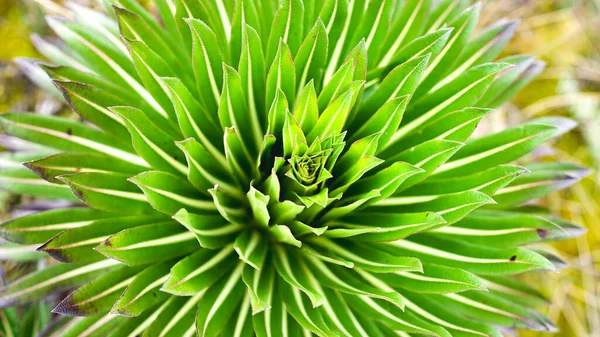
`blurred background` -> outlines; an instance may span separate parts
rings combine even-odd
[[[487,25],[503,17],[521,21],[518,31],[505,54],[533,54],[547,63],[545,71],[510,103],[504,106],[496,113],[489,115],[478,131],[482,133],[500,130],[528,119],[550,115],[566,116],[579,121],[580,127],[557,141],[537,150],[528,160],[543,161],[550,160],[575,162],[593,168],[592,174],[578,184],[562,192],[540,201],[561,217],[587,227],[588,233],[580,238],[554,245],[555,249],[570,266],[559,273],[538,273],[524,276],[539,287],[552,301],[547,313],[560,327],[559,337],[600,337],[600,189],[599,182],[600,152],[600,0],[484,0],[481,25]],[[16,58],[39,58],[31,41],[31,36],[50,34],[43,17],[47,13],[60,14],[59,0],[0,0],[0,113],[11,111],[35,111],[39,113],[69,115],[69,109],[54,95],[38,89],[27,77],[28,72],[34,71],[25,60]],[[42,209],[49,206],[38,200],[25,200],[0,191],[0,219],[11,213]],[[0,135],[0,152],[6,152],[22,145],[7,140]],[[516,332],[514,336],[543,337],[551,334]],[[79,3],[97,7],[97,0],[73,0]],[[18,266],[3,265],[5,271]]]

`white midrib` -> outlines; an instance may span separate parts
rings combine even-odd
[[[234,251],[232,243],[222,249],[219,253],[214,256],[209,260],[207,262],[203,263],[201,267],[196,269],[180,281],[168,287],[171,288],[176,287],[205,272],[224,260]]]
[[[51,278],[39,283],[35,285],[13,293],[3,295],[4,298],[12,298],[20,296],[29,292],[32,292],[47,286],[75,277],[120,264],[120,262],[113,260],[102,260],[102,261],[87,265],[70,271]]]
[[[383,67],[387,65],[390,61],[395,53],[398,49],[403,41],[416,18],[422,6],[424,1],[420,0],[416,7],[413,10],[410,17],[406,22],[401,32],[398,36],[389,50],[379,64],[378,67]]]
[[[145,167],[151,167],[143,159],[136,155],[110,146],[92,141],[78,136],[68,135],[62,132],[37,126],[6,120],[4,121],[19,127],[42,133],[70,141],[97,151],[103,153],[116,157],[137,165]]]
[[[136,244],[120,247],[115,247],[107,246],[102,248],[102,250],[107,251],[125,251],[137,249],[142,248],[153,247],[167,245],[190,240],[195,240],[195,237],[193,233],[186,231],[178,234],[153,240],[141,242]]]
[[[218,310],[226,300],[236,285],[237,285],[242,273],[244,267],[244,263],[239,263],[237,267],[235,268],[227,282],[215,301],[212,305],[207,315],[203,331],[203,336],[204,336],[209,326],[211,321],[216,314]]]
[[[434,175],[454,169],[463,166],[470,164],[503,151],[517,145],[537,137],[543,134],[543,133],[537,133],[517,140],[495,148],[473,155],[447,163],[441,166],[435,171]]]
[[[84,221],[67,223],[51,224],[41,226],[33,227],[14,228],[10,228],[9,232],[31,232],[51,230],[55,230],[70,229],[85,226],[90,224],[94,222],[94,220],[89,221]]]

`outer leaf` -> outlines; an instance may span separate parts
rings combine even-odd
[[[92,172],[67,175],[63,175],[57,178],[69,186],[73,192],[79,199],[93,208],[106,211],[112,212],[134,214],[148,214],[152,212],[152,208],[148,205],[146,197],[131,183],[127,181],[127,176],[110,173],[99,173]]]
[[[63,315],[74,316],[90,316],[108,312],[121,293],[133,280],[135,276],[143,268],[137,267],[122,266],[107,273],[76,290],[59,303],[52,311]]]
[[[139,316],[148,309],[168,298],[166,293],[159,291],[162,284],[167,280],[170,269],[173,265],[173,261],[165,261],[148,267],[137,274],[115,303],[111,310],[111,313],[129,317]]]
[[[65,208],[44,211],[23,216],[4,223],[0,226],[0,233],[7,240],[24,244],[39,244],[43,243],[62,231],[85,226],[95,222],[93,221],[117,216],[117,214],[107,213],[87,208]]]
[[[31,274],[23,278],[0,289],[0,306],[5,307],[39,300],[58,290],[65,290],[80,285],[97,277],[108,269],[113,267],[119,263],[115,261],[104,260],[90,264],[57,264],[40,271]]]
[[[191,210],[207,213],[213,213],[217,210],[213,202],[208,199],[208,197],[201,194],[187,181],[177,176],[165,172],[157,171],[147,171],[129,179],[134,184],[138,186],[144,193],[150,204],[157,210],[168,215],[172,215],[182,208],[188,208]]]
[[[108,257],[122,262],[131,266],[143,265],[148,263],[167,260],[179,256],[190,253],[199,248],[194,235],[175,222],[159,223],[141,226],[122,231],[110,237],[95,248],[95,250]]]
[[[35,143],[61,150],[85,152],[89,151],[103,153],[142,166],[149,166],[146,162],[136,155],[130,152],[130,147],[122,145],[111,136],[83,124],[62,118],[33,114],[4,114],[0,120],[0,127],[8,134]]]
[[[130,216],[128,217],[119,217],[102,220],[98,220],[84,226],[68,229],[62,232],[38,248],[39,251],[43,251],[61,262],[87,262],[94,261],[104,258],[92,249],[105,240],[111,235],[125,229],[131,228],[137,226],[160,222],[162,217],[158,216]]]
[[[237,259],[233,249],[233,245],[229,245],[218,251],[214,250],[201,249],[195,253],[188,256],[180,261],[172,268],[168,279],[162,287],[162,291],[181,296],[188,296],[203,292],[219,280],[225,275],[231,273],[236,264]]]

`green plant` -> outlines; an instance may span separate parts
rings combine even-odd
[[[564,118],[542,118],[492,135],[469,139],[480,120],[530,81],[544,66],[530,56],[514,56],[493,63],[515,30],[515,21],[501,21],[471,38],[479,13],[479,5],[467,7],[467,1],[349,1],[155,0],[159,21],[134,0],[107,0],[107,11],[114,19],[81,7],[72,7],[74,19],[49,18],[49,24],[65,43],[62,49],[36,38],[37,47],[54,65],[40,64],[75,111],[88,122],[16,112],[2,116],[0,123],[6,133],[40,145],[33,153],[13,155],[7,162],[25,162],[26,169],[12,164],[1,173],[4,188],[26,195],[70,200],[75,206],[28,215],[8,222],[0,228],[5,239],[34,247],[61,261],[9,284],[0,291],[0,305],[7,306],[39,301],[50,294],[78,287],[52,310],[61,315],[44,334],[50,336],[272,336],[501,336],[497,326],[553,331],[552,322],[531,308],[546,303],[542,295],[510,275],[537,269],[556,269],[563,264],[557,256],[523,245],[580,235],[581,228],[524,203],[577,182],[588,170],[572,164],[548,163],[523,167],[509,164],[535,149],[538,145],[571,129],[575,124]],[[21,258],[37,259],[38,253]]]

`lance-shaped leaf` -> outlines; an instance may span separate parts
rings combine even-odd
[[[136,78],[135,69],[127,54],[121,41],[116,38],[112,40],[117,42],[114,47],[101,40],[101,34],[94,34],[93,30],[86,27],[55,18],[51,18],[47,21],[56,33],[71,44],[71,47],[86,60],[86,66],[98,73],[103,73],[110,80],[134,93],[142,106],[156,119],[162,119],[167,117],[167,113],[164,110]]]
[[[401,192],[400,199],[404,197],[415,200],[416,202],[437,196],[467,191],[478,191],[491,196],[495,194],[498,190],[507,185],[516,179],[521,175],[527,173],[529,170],[523,167],[512,165],[499,165],[483,171],[475,173],[471,175],[444,179],[429,179],[407,190]]]
[[[82,263],[76,264],[57,264],[42,270],[38,271],[5,286],[0,291],[0,306],[5,307],[15,305],[28,303],[34,301],[40,300],[58,290],[66,290],[78,286],[96,278],[104,272],[119,264],[117,261],[105,260],[89,264]]]
[[[234,7],[233,10],[229,9],[229,15],[233,14],[231,25],[231,32],[229,44],[229,48],[231,60],[231,64],[237,64],[242,53],[243,35],[243,31],[245,24],[256,30],[258,36],[265,37],[261,47],[266,47],[268,43],[268,39],[266,37],[266,33],[262,35],[264,24],[260,21],[264,19],[259,17],[259,12],[262,6],[259,4],[255,4],[254,1],[246,2],[236,0],[232,3]]]
[[[585,229],[569,222],[548,216],[505,211],[478,210],[452,226],[438,229],[430,233],[445,237],[458,239],[480,245],[485,246],[502,248],[509,247],[515,247],[541,241],[555,240],[579,236],[584,233]]]
[[[367,318],[381,321],[383,325],[393,330],[398,330],[410,333],[414,333],[432,336],[447,337],[451,336],[448,332],[439,326],[428,323],[419,318],[409,311],[403,312],[398,308],[380,300],[370,298],[366,296],[355,296],[343,295],[346,301],[355,312],[359,312]]]
[[[63,183],[55,177],[61,175],[79,172],[110,172],[133,175],[139,173],[146,168],[134,165],[125,161],[102,154],[97,153],[68,152],[56,154],[43,158],[23,163],[24,165],[43,179],[53,183]]]
[[[354,271],[346,267],[327,264],[315,257],[308,255],[306,259],[309,261],[314,268],[312,269],[322,284],[326,287],[338,290],[344,293],[356,295],[363,295],[375,298],[379,298],[387,301],[403,309],[404,305],[402,296],[394,290],[379,288],[371,284]]]
[[[365,39],[365,46],[368,51],[369,68],[375,67],[379,48],[387,35],[389,28],[390,21],[396,4],[392,1],[383,1],[378,2],[365,4],[361,8],[360,4],[355,4],[355,11],[365,12],[362,16],[358,16],[360,21],[350,28],[353,32],[350,42],[354,45],[358,43],[361,39]]]
[[[260,145],[264,134],[264,130],[267,123],[267,109],[271,102],[265,102],[266,83],[265,78],[266,75],[264,58],[261,46],[261,41],[259,35],[251,26],[245,24],[242,28],[242,54],[238,68],[239,74],[242,81],[242,85],[253,125],[254,137],[258,139],[257,143]]]
[[[364,82],[357,82],[352,85],[331,104],[327,108],[320,116],[310,133],[308,133],[307,138],[309,143],[313,142],[317,137],[323,138],[328,136],[333,133],[335,135],[340,134],[347,120],[356,98]]]
[[[257,190],[252,186],[250,186],[250,189],[247,194],[247,199],[250,205],[254,220],[258,226],[265,228],[269,228],[270,215],[267,207],[269,203],[270,197]]]
[[[590,170],[579,165],[562,163],[551,163],[547,164],[540,164],[529,166],[530,172],[516,179],[509,185],[501,189],[494,194],[494,199],[503,207],[517,205],[526,201],[531,200],[545,196],[555,191],[566,188],[576,183],[581,179],[589,174]]]
[[[303,87],[310,79],[314,79],[316,88],[319,89],[319,84],[322,78],[327,59],[328,47],[328,41],[326,29],[321,19],[317,19],[315,24],[302,43],[294,59],[297,86],[298,90]],[[289,42],[288,44],[292,50],[292,54],[294,54],[294,50]]]
[[[507,163],[526,154],[543,142],[551,138],[557,132],[558,128],[552,125],[542,124],[526,124],[521,126],[470,141],[453,156],[451,161],[441,166],[433,175],[437,178],[455,177],[458,175],[466,175],[501,164]]]
[[[162,299],[163,302],[155,305],[149,308],[138,316],[134,317],[122,317],[123,321],[122,323],[112,329],[112,330],[108,336],[111,337],[127,337],[133,334],[134,335],[140,331],[143,331],[150,326],[153,321],[161,314],[167,303]],[[120,316],[114,315],[109,315],[109,317],[118,317]]]
[[[50,199],[61,199],[76,202],[78,201],[66,185],[52,183],[42,179],[32,172],[23,167],[17,167],[15,168],[0,168],[0,181],[2,190],[11,193],[43,198]]]
[[[25,262],[32,261],[40,260],[45,258],[44,254],[36,251],[37,245],[29,245],[25,246],[20,244],[14,243],[5,243],[0,246],[0,260],[5,261]]]
[[[153,19],[148,20],[148,14],[140,10],[139,4],[134,4],[128,0],[127,3],[120,3],[130,9],[128,9],[117,6],[113,6],[120,30],[119,33],[128,39],[133,40],[140,39],[152,49],[155,53],[161,53],[162,57],[173,66],[178,67],[182,67],[178,62],[177,52],[181,50],[181,45],[169,37],[166,32],[158,28],[156,23]],[[161,15],[163,22],[171,28],[174,23],[172,15],[170,13],[168,17]],[[164,1],[157,1],[157,6],[159,10],[163,8]]]
[[[239,304],[230,315],[228,322],[225,323],[222,335],[232,336],[239,337],[251,337],[255,336],[254,331],[254,327],[252,321],[251,307],[250,300],[250,296],[246,291],[242,300]]]
[[[373,134],[380,133],[378,144],[378,148],[384,148],[387,143],[397,129],[401,122],[403,114],[408,104],[410,98],[406,95],[401,97],[394,98],[377,110],[374,114],[370,116],[368,120],[363,121],[357,131],[353,135],[350,141],[356,140],[373,135]]]
[[[356,267],[377,273],[388,273],[398,271],[421,271],[422,267],[419,260],[409,256],[400,256],[403,254],[391,254],[381,250],[372,248],[366,249],[364,244],[356,242],[345,241],[343,246],[339,245],[336,241],[320,237],[322,238],[312,239],[311,242],[328,251],[352,262]]]
[[[386,38],[380,48],[380,52],[377,58],[378,63],[378,67],[384,67],[392,60],[394,55],[408,42],[419,36],[425,27],[426,22],[425,18],[429,15],[432,1],[428,0],[420,0],[403,4],[401,9],[394,17]]]
[[[170,66],[160,55],[151,49],[144,43],[140,41],[126,40],[133,61],[139,76],[144,86],[167,114],[166,120],[156,119],[160,128],[164,129],[168,133],[171,128],[176,125],[174,122],[176,117],[173,106],[169,98],[169,89],[161,82],[161,77],[174,76],[174,72]],[[177,65],[180,62],[175,62],[171,64]]]
[[[199,20],[195,19],[187,19],[186,21],[190,28],[192,33],[193,43],[193,56],[194,72],[199,95],[198,96],[202,103],[209,113],[215,113],[218,108],[218,104],[221,99],[221,90],[223,83],[223,76],[222,63],[223,57],[220,52],[220,48],[215,48],[219,43],[216,35],[206,24]]]
[[[205,148],[193,138],[189,138],[183,141],[175,143],[185,154],[188,164],[188,180],[199,190],[208,195],[208,190],[217,184],[225,191],[233,196],[242,198],[242,194],[231,177],[228,171],[229,167],[223,167],[219,162],[215,160]]]
[[[148,214],[154,212],[148,203],[146,197],[137,189],[135,185],[129,182],[126,175],[110,173],[102,173],[90,172],[67,175],[62,175],[57,178],[68,185],[77,198],[96,209],[112,212],[120,213],[139,214]]]
[[[61,91],[65,99],[74,110],[84,118],[108,133],[113,135],[125,144],[128,144],[130,137],[123,122],[119,117],[105,107],[123,105],[125,102],[121,99],[106,91],[86,84],[76,82],[55,80],[54,83]]]
[[[216,110],[213,115],[207,112],[190,92],[180,79],[174,78],[162,78],[163,83],[170,89],[170,97],[175,109],[177,115],[177,119],[182,133],[185,137],[190,137],[194,138],[204,146],[210,154],[224,166],[226,166],[226,162],[223,154],[222,131],[219,127],[218,117]]]
[[[191,297],[175,296],[171,296],[160,313],[144,331],[149,336],[168,336],[171,334],[175,336],[184,336],[189,333],[194,333],[194,324],[198,303],[205,293],[201,292]]]
[[[325,289],[327,300],[324,304],[323,309],[323,317],[326,324],[334,328],[339,332],[341,336],[352,337],[350,336],[368,335],[364,328],[358,320],[353,312],[345,301],[340,293],[334,290]]]
[[[298,248],[302,248],[302,242],[297,239],[292,231],[289,226],[283,225],[274,225],[269,228],[269,232],[272,236],[274,238],[281,243],[285,243]]]
[[[377,85],[372,94],[361,106],[358,112],[357,118],[354,122],[356,127],[360,127],[366,120],[371,117],[372,111],[375,111],[382,107],[384,104],[397,97],[407,95],[412,95],[417,87],[420,79],[423,73],[426,68],[430,58],[430,54],[415,58],[403,63],[392,70],[383,79],[381,83]],[[367,85],[373,84],[370,81]]]
[[[157,210],[168,215],[172,215],[182,208],[188,208],[191,210],[207,213],[212,213],[216,211],[215,205],[207,196],[203,195],[188,182],[180,177],[165,172],[157,171],[147,171],[129,179],[129,180],[143,191],[149,203]]]
[[[354,60],[350,59],[343,64],[337,71],[333,76],[329,82],[324,86],[319,95],[318,101],[319,111],[324,111],[331,102],[340,95],[349,84],[353,82],[355,67]]]
[[[242,80],[238,72],[230,66],[224,65],[223,70],[224,75],[223,86],[223,92],[219,108],[219,119],[223,128],[234,128],[240,140],[241,147],[248,159],[255,158],[262,141],[264,135],[257,115],[250,112],[247,103]]]
[[[169,135],[164,132],[154,123],[140,110],[128,107],[112,107],[110,109],[121,117],[125,123],[131,135],[132,141],[137,153],[154,168],[181,175],[187,173],[187,167],[180,161],[183,159],[180,151],[173,141],[181,137],[177,134],[173,134]]]
[[[497,74],[512,65],[504,63],[486,63],[468,70],[451,82],[419,99],[405,112],[402,124],[390,141],[390,146],[412,133],[417,132],[424,125],[435,119],[453,111],[463,109],[474,104],[487,89]]]
[[[441,215],[432,212],[416,213],[400,213],[396,214],[388,213],[375,213],[376,208],[370,208],[365,212],[360,212],[327,222],[328,229],[323,236],[334,238],[340,238],[351,237],[356,240],[365,241],[386,241],[402,239],[410,235],[447,223]]]
[[[140,166],[149,166],[146,162],[135,154],[131,152],[130,147],[123,145],[111,136],[92,127],[63,118],[33,114],[14,114],[11,113],[3,115],[0,119],[0,126],[6,134],[12,135],[31,142],[60,150],[82,152],[97,152],[106,154]]]
[[[248,223],[249,219],[248,214],[244,208],[245,205],[237,199],[230,197],[221,190],[217,184],[215,187],[209,190],[209,192],[213,198],[213,202],[216,209],[220,215],[228,221],[232,223],[240,224],[244,224]]]
[[[495,204],[494,200],[486,194],[476,191],[466,191],[432,198],[428,196],[424,197],[405,197],[389,198],[376,204],[378,211],[395,213],[416,212],[425,212],[429,211],[434,212],[442,216],[446,222],[444,225],[450,225],[458,221],[476,209],[485,205],[491,204]]]
[[[472,67],[483,63],[493,61],[504,48],[513,36],[516,30],[518,23],[517,21],[501,20],[487,28],[472,39],[467,45],[456,62],[458,66],[431,90],[435,90],[450,82],[457,77],[463,72]]]
[[[428,177],[443,164],[455,155],[455,153],[465,145],[459,142],[447,140],[439,140],[435,139],[418,145],[412,148],[406,150],[398,154],[394,154],[391,159],[386,159],[386,155],[391,152],[385,152],[379,155],[388,162],[392,160],[406,162],[422,170],[422,172],[410,177],[399,187],[398,192],[414,185]]]
[[[305,329],[320,336],[339,336],[329,329],[323,319],[320,309],[310,308],[311,302],[302,293],[300,289],[286,282],[281,282],[281,294],[287,311],[295,320],[295,321]]]
[[[202,292],[208,288],[222,277],[231,273],[237,262],[237,257],[234,252],[233,245],[228,245],[219,250],[215,250],[201,249],[178,262],[172,269],[168,279],[162,287],[162,291],[181,296],[188,296]]]
[[[535,78],[542,73],[546,66],[545,62],[537,60],[530,56],[516,56],[503,59],[502,62],[515,63],[514,67],[503,72],[490,87],[488,91],[480,100],[479,104],[491,108],[496,108],[515,96],[516,93],[527,85]]]
[[[267,51],[267,64],[271,64],[276,56],[277,50],[281,40],[290,48],[292,55],[296,55],[301,44],[304,36],[303,20],[304,16],[304,6],[301,0],[288,0],[286,1],[281,1],[270,28]]]
[[[57,322],[56,326],[51,327],[47,332],[55,334],[58,333],[65,337],[90,336],[96,337],[108,334],[114,329],[118,327],[126,321],[126,318],[117,316],[99,316],[71,318],[62,319]],[[45,329],[43,333],[47,333]]]
[[[288,100],[288,105],[292,105],[293,107],[296,87],[295,69],[291,53],[287,45],[282,41],[280,41],[278,49],[267,76],[266,89],[266,98],[265,102],[267,107],[271,106],[278,91],[280,89]]]
[[[554,270],[554,266],[546,259],[540,255],[524,248],[504,249],[495,249],[457,240],[443,239],[428,235],[419,235],[408,239],[400,240],[390,243],[391,250],[397,254],[405,254],[417,257],[425,262],[434,263],[456,268],[460,268],[473,273],[489,275],[500,275],[513,274],[536,269],[545,269]]]
[[[447,42],[453,28],[441,28],[441,29],[434,31],[413,40],[408,43],[398,51],[396,55],[391,59],[387,67],[370,70],[367,76],[369,82],[378,82],[381,77],[396,67],[407,62],[426,55],[430,55],[429,59],[435,59],[440,53]]]
[[[458,313],[469,315],[476,311],[490,323],[506,326],[512,326],[532,330],[552,332],[556,332],[556,328],[549,318],[526,307],[510,302],[501,296],[489,293],[479,292],[468,292],[461,294],[448,294],[436,296],[436,300],[442,305],[451,305],[456,308]]]
[[[62,231],[76,228],[88,225],[94,222],[94,221],[117,216],[118,214],[108,213],[88,208],[67,208],[63,209],[55,209],[34,213],[17,218],[4,223],[0,227],[0,235],[10,241],[25,244],[40,244],[45,242]]]
[[[103,275],[78,289],[70,294],[55,307],[52,312],[70,316],[91,316],[108,312],[123,291],[133,280],[136,274],[142,270],[142,267],[135,267],[121,266]]]
[[[294,116],[300,126],[305,134],[313,128],[319,117],[319,111],[317,98],[314,84],[314,80],[311,80],[299,93],[294,111]]]
[[[285,122],[286,116],[288,112],[288,102],[283,91],[278,89],[273,102],[272,103],[268,113],[268,126],[267,131],[269,135],[274,135],[277,140],[277,135],[282,135],[283,129]]]
[[[126,216],[94,221],[84,226],[68,229],[62,232],[48,241],[37,249],[48,254],[58,261],[72,263],[96,261],[105,257],[94,251],[93,248],[105,240],[111,235],[122,230],[142,225],[164,221],[164,218],[157,216]]]
[[[453,69],[453,65],[457,63],[458,56],[462,53],[478,20],[481,9],[481,4],[476,4],[465,10],[447,25],[453,28],[447,41],[437,57],[432,62],[424,75],[423,82],[417,92],[416,96],[420,96],[426,93],[447,74]]]
[[[206,292],[198,306],[198,311],[196,319],[196,328],[199,336],[206,337],[214,337],[219,336],[228,320],[242,299],[245,292],[245,287],[241,279],[244,264],[240,263],[231,272],[229,276],[223,278],[210,288]]]
[[[253,230],[246,230],[235,239],[234,248],[238,254],[240,259],[253,268],[260,269],[267,254],[268,246],[267,242],[260,232]]]
[[[176,257],[191,253],[199,248],[194,235],[175,222],[168,222],[166,223],[158,223],[134,227],[130,229],[124,230],[110,237],[96,247],[95,250],[108,257],[122,262],[131,266],[143,265],[148,263],[167,260]]]
[[[209,249],[215,249],[223,247],[232,242],[239,233],[245,226],[229,222],[220,215],[208,215],[189,213],[186,209],[181,209],[172,217],[177,221],[187,228],[191,232],[195,235],[199,242],[200,246]]]
[[[276,306],[278,301],[273,301],[273,294],[275,286],[275,268],[272,259],[272,254],[267,254],[258,266],[259,269],[253,268],[244,268],[242,276],[243,282],[246,284],[252,308],[252,314],[255,315],[266,310],[268,315],[272,314],[272,306]]]
[[[344,195],[344,200],[352,200],[369,195],[369,193],[377,192],[379,195],[368,200],[365,204],[366,206],[388,198],[408,179],[413,176],[425,172],[421,169],[413,166],[407,163],[401,162],[397,162],[378,172],[363,179],[360,179],[347,190]]]
[[[293,288],[301,291],[309,296],[313,309],[323,304],[324,298],[321,289],[316,288],[315,277],[313,273],[305,266],[302,268],[292,268],[289,253],[282,247],[276,247],[274,253],[274,261],[276,269],[280,277]]]
[[[454,336],[462,334],[468,336],[481,336],[500,337],[503,335],[491,325],[482,323],[466,318],[455,312],[447,310],[447,307],[431,299],[420,296],[414,294],[410,294],[410,298],[407,302],[407,308],[414,312],[424,319],[434,324],[441,326]]]
[[[111,313],[129,317],[134,317],[139,316],[148,309],[165,300],[169,297],[166,293],[160,291],[160,288],[168,278],[170,270],[174,263],[172,260],[154,264],[137,273],[127,287],[122,293],[111,309]]]
[[[483,117],[492,111],[488,109],[472,108],[466,108],[461,110],[455,111],[438,118],[424,126],[418,133],[413,133],[402,140],[402,142],[397,143],[392,147],[394,151],[402,151],[430,140],[439,139],[443,139],[463,142],[467,140],[471,135]]]
[[[510,278],[499,276],[489,276],[489,275],[482,279],[483,282],[488,289],[490,293],[503,296],[512,302],[527,306],[547,305],[549,303],[549,299],[531,286],[515,278]]]
[[[460,269],[433,264],[423,263],[423,273],[407,272],[399,272],[384,274],[378,274],[377,277],[393,287],[406,290],[415,293],[454,293],[472,290],[486,290],[484,283],[476,275]]]
[[[290,317],[287,311],[285,305],[282,301],[273,300],[270,309],[259,312],[252,317],[255,332],[257,337],[268,337],[280,331],[283,333],[297,333],[301,330],[299,326],[291,316]],[[279,297],[281,293],[281,279],[277,278],[273,278],[272,288],[268,297],[269,301],[270,301]]]

